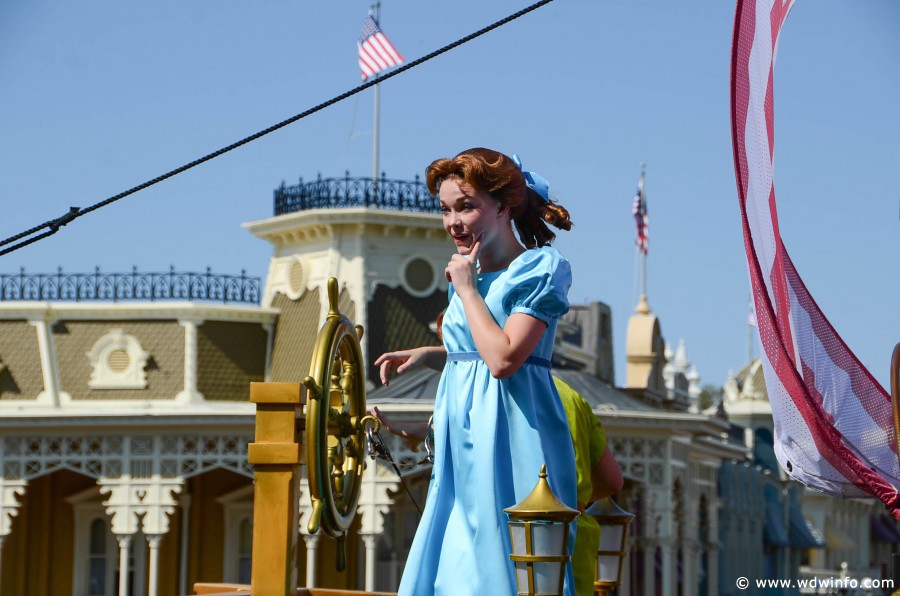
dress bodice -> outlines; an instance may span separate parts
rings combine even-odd
[[[568,261],[555,249],[549,246],[524,251],[506,268],[498,271],[478,274],[477,287],[494,319],[502,329],[510,316],[515,313],[525,313],[542,320],[548,327],[532,355],[549,360],[552,354],[557,319],[569,310],[567,292],[571,282],[571,271]],[[445,315],[442,330],[445,346],[448,353],[477,351],[461,302],[451,285],[449,291],[449,305]]]

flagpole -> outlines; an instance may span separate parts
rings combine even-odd
[[[641,250],[641,295],[646,301],[647,295],[647,250]],[[639,182],[639,194],[642,205],[642,211],[646,213],[645,193],[644,189],[645,171],[646,164],[642,162],[641,165],[641,172]]]
[[[373,137],[373,188],[377,199],[378,192],[379,164],[379,148],[380,100],[380,95],[379,84],[373,85],[374,93],[374,114]],[[380,23],[380,1],[376,1],[371,7],[375,20]]]

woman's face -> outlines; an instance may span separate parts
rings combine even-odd
[[[468,255],[477,240],[481,239],[481,250],[489,248],[498,230],[504,225],[508,225],[505,216],[506,210],[486,192],[476,190],[464,183],[461,187],[459,179],[449,178],[442,182],[439,191],[439,196],[444,228],[455,242],[459,254]]]

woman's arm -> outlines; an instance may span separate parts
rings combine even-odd
[[[437,371],[442,371],[446,363],[447,352],[443,346],[426,346],[418,348],[386,353],[381,355],[373,364],[380,367],[380,379],[385,386],[389,385],[389,378],[392,372],[398,375],[425,366]]]
[[[544,322],[527,314],[515,313],[508,318],[506,325],[502,329],[495,321],[480,294],[475,292],[465,297],[460,296],[474,341],[482,358],[495,378],[508,378],[514,374],[534,351],[547,327]]]
[[[592,466],[591,471],[592,492],[591,501],[598,500],[617,493],[622,489],[624,482],[620,468],[610,448],[608,443],[600,460]]]

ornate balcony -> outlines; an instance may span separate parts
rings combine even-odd
[[[315,181],[303,182],[302,177],[297,185],[291,186],[282,185],[274,191],[274,214],[279,215],[304,210],[330,208],[365,207],[407,211],[439,213],[439,205],[437,196],[430,194],[417,175],[414,181],[408,181],[387,179],[383,174],[379,179],[367,178],[351,178],[348,171],[344,178],[324,178],[320,175]]]
[[[27,274],[23,268],[18,274],[0,274],[0,302],[23,301],[71,301],[76,302],[99,301],[112,302],[135,301],[192,301],[249,304],[258,305],[260,300],[260,277],[248,277],[243,270],[240,275],[214,274],[208,267],[205,273],[177,272],[173,268],[167,273],[143,273],[134,268],[131,273],[103,273],[97,268],[94,273],[64,273],[60,268],[56,274]]]

